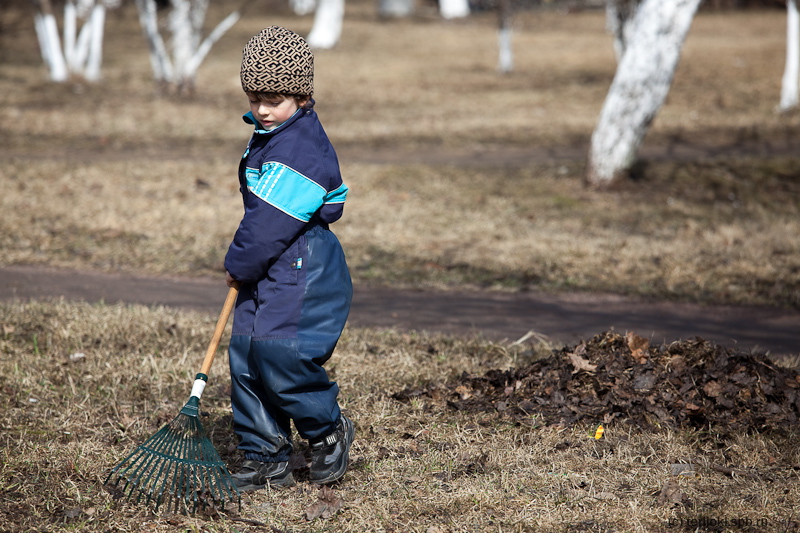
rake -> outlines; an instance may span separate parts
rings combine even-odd
[[[175,418],[137,448],[110,472],[105,484],[114,487],[121,487],[122,493],[130,500],[147,505],[154,503],[156,511],[163,504],[168,512],[194,513],[199,508],[223,508],[227,501],[240,502],[239,491],[235,486],[227,469],[207,435],[199,419],[199,401],[208,379],[207,374],[211,366],[238,293],[238,287],[231,287],[224,304],[200,371],[196,376],[189,400]]]

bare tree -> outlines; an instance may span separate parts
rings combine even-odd
[[[232,12],[215,27],[204,40],[201,35],[209,0],[170,0],[170,11],[167,17],[167,27],[171,35],[168,47],[160,33],[156,0],[136,0],[141,25],[149,45],[151,63],[156,81],[163,89],[175,88],[179,94],[188,94],[194,91],[197,71],[212,47],[241,17],[241,9]]]
[[[63,45],[59,34],[57,21],[50,0],[32,0],[35,9],[34,22],[42,56],[48,68],[50,79],[56,82],[64,82],[71,76],[78,76],[90,81],[97,81],[100,77],[106,9],[118,7],[119,0],[78,0],[77,5],[74,0],[67,0],[64,10]],[[85,21],[78,33],[78,20]]]
[[[319,0],[316,10],[313,26],[307,38],[307,42],[311,48],[320,49],[328,49],[332,48],[339,42],[342,30],[345,8],[345,0]]]
[[[786,58],[784,74],[782,80],[782,86],[780,102],[778,108],[779,112],[785,112],[798,106],[798,82],[800,75],[800,17],[798,13],[798,8],[796,0],[787,0],[787,31]]]
[[[682,46],[701,0],[643,0],[631,22],[632,26],[628,41],[605,101],[597,124],[591,139],[586,180],[591,187],[604,188],[626,177],[635,160],[637,152],[652,122],[667,96],[680,56]]]

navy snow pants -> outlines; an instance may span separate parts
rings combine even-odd
[[[324,226],[315,225],[299,237],[269,270],[268,276],[257,283],[242,284],[236,305],[229,354],[232,384],[231,397],[235,432],[241,439],[239,446],[246,458],[267,462],[287,460],[291,452],[291,420],[302,438],[312,440],[324,437],[332,432],[340,416],[337,384],[330,381],[323,365],[331,356],[342,332],[350,309],[352,286],[343,251],[336,236]]]

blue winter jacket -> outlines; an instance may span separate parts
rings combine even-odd
[[[341,218],[348,189],[343,183],[336,154],[314,110],[312,99],[310,108],[300,108],[289,120],[269,132],[261,127],[250,112],[243,116],[244,121],[256,127],[239,166],[240,190],[243,196],[245,212],[225,258],[224,266],[233,278],[241,282],[256,282],[268,276],[270,269],[277,260],[306,229],[316,224],[327,225]]]

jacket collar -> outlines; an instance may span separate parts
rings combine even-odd
[[[284,129],[294,122],[300,117],[305,114],[306,111],[313,109],[314,101],[312,98],[311,102],[311,106],[308,106],[308,109],[300,108],[286,121],[280,125],[269,130],[264,129],[258,122],[253,115],[252,112],[248,112],[241,117],[245,123],[253,125],[255,127],[254,134],[272,134]]]

